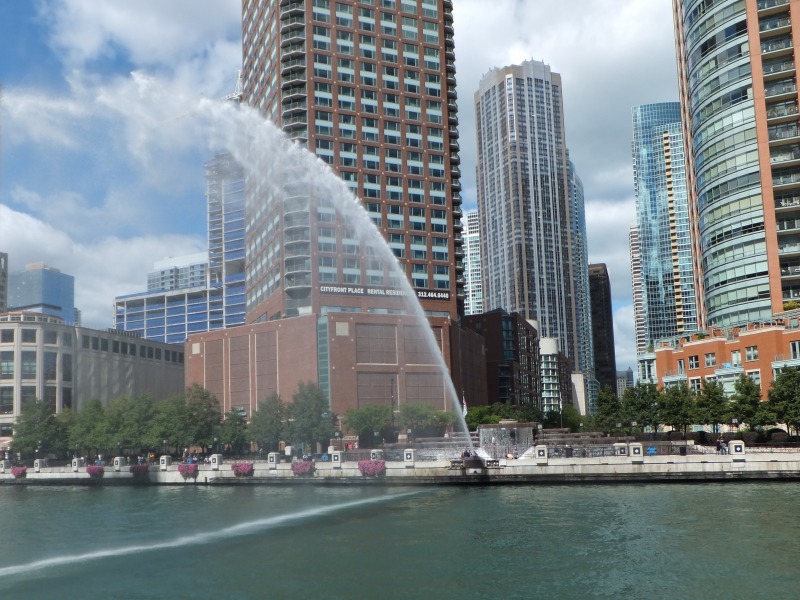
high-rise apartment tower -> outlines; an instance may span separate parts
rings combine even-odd
[[[465,290],[466,294],[465,303],[465,315],[476,315],[484,312],[483,302],[481,257],[480,242],[480,225],[479,214],[477,210],[470,210],[465,213],[464,224],[465,272]]]
[[[485,310],[500,308],[537,321],[541,337],[556,339],[560,351],[570,358],[575,369],[582,363],[578,353],[582,347],[578,340],[574,264],[571,252],[572,238],[569,163],[565,139],[561,77],[542,62],[526,61],[521,64],[494,69],[485,74],[475,95],[478,147],[477,187],[481,223]]]
[[[255,108],[331,166],[363,204],[384,235],[429,315],[454,318],[463,311],[463,277],[458,143],[452,0],[252,0],[243,3],[243,102]],[[328,220],[329,212],[314,196],[301,206],[271,201],[269,211],[255,210],[265,199],[247,192],[253,210],[246,210],[247,250],[247,306],[249,322],[325,312],[327,305],[368,312],[374,298],[359,292],[366,287],[391,285],[390,278],[368,260],[345,259],[353,242],[342,222]],[[338,285],[357,290],[352,294],[328,294],[326,290]],[[265,231],[268,239],[251,242]],[[312,216],[308,219],[297,216],[304,210]],[[276,218],[284,225],[273,227]]]
[[[796,0],[673,0],[680,96],[687,155],[690,212],[695,250],[701,329],[715,325],[726,328],[750,322],[770,320],[777,313],[797,307],[800,294],[800,137],[796,73],[800,28],[800,2]]]

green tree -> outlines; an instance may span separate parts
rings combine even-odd
[[[224,445],[228,446],[233,454],[238,455],[244,454],[246,450],[249,450],[247,420],[244,415],[234,409],[226,414],[219,433],[221,441]]]
[[[562,407],[561,421],[564,427],[569,428],[571,432],[578,432],[581,428],[581,424],[584,420],[577,409],[571,404],[564,404]]]
[[[697,398],[697,410],[696,419],[700,424],[710,425],[715,433],[720,431],[720,424],[729,423],[731,416],[731,405],[721,385],[714,381],[707,381],[703,380],[701,390]]]
[[[398,418],[399,424],[401,430],[411,430],[413,436],[419,437],[427,435],[434,436],[438,436],[443,435],[448,425],[454,423],[458,416],[449,411],[442,411],[429,404],[418,403],[406,404],[401,405]]]
[[[694,422],[695,414],[695,403],[694,398],[687,384],[683,383],[671,385],[659,397],[659,412],[661,422],[672,427],[673,430],[681,431],[685,437],[687,428]]]
[[[634,386],[626,389],[621,400],[621,411],[623,427],[635,422],[638,427],[649,427],[652,432],[657,432],[660,424],[659,415],[659,398],[662,393],[654,383],[637,382]]]
[[[326,447],[333,435],[334,428],[333,421],[333,416],[323,393],[316,384],[309,382],[300,384],[292,399],[292,403],[288,405],[287,410],[290,426],[290,433],[294,443],[302,443],[304,448],[307,444],[313,448],[318,443],[324,443]]]
[[[797,434],[800,424],[800,370],[793,368],[782,370],[773,381],[768,394],[770,407],[774,412],[777,422],[786,424],[790,435],[793,428]]]
[[[76,412],[72,425],[68,433],[69,446],[80,454],[82,450],[91,456],[92,450],[97,454],[109,447],[108,426],[104,408],[100,400],[96,398],[86,403],[81,409]]]
[[[494,412],[493,406],[483,405],[479,406],[469,407],[466,419],[467,427],[472,431],[476,430],[480,424],[495,424],[499,423],[502,417]]]
[[[113,446],[119,449],[133,449],[150,448],[161,444],[153,427],[154,419],[156,415],[156,408],[150,396],[146,394],[135,396],[125,396],[114,399],[109,405],[106,410],[107,431],[109,439]]]
[[[740,424],[746,426],[751,430],[771,424],[775,422],[775,418],[768,409],[768,404],[762,401],[760,386],[749,376],[743,373],[735,383],[734,392],[732,396],[731,415]]]
[[[30,456],[34,456],[38,453],[40,459],[51,453],[60,454],[65,453],[67,445],[67,435],[61,423],[56,417],[48,402],[37,400],[24,402],[21,414],[14,427],[14,438],[11,445],[12,450]]]
[[[212,444],[214,439],[220,434],[220,425],[222,421],[222,411],[218,399],[207,390],[195,382],[187,389],[185,397],[186,407],[190,428],[191,444],[200,445],[204,451]]]
[[[259,403],[256,410],[251,419],[249,426],[249,436],[259,447],[268,452],[278,449],[280,441],[285,438],[286,422],[286,408],[278,393],[273,393]]]
[[[603,432],[610,432],[616,429],[616,424],[623,421],[622,408],[622,403],[616,394],[612,390],[607,386],[599,390],[594,418],[594,425]]]
[[[355,433],[361,440],[370,439],[374,436],[374,432],[379,432],[379,436],[393,441],[394,435],[392,428],[392,411],[390,406],[383,404],[376,404],[363,407],[359,409],[351,409],[346,412],[344,420],[346,429],[351,432]]]
[[[165,446],[164,450],[187,448],[194,440],[194,430],[190,421],[188,406],[183,396],[177,396],[166,400],[156,405],[156,411],[152,430],[154,434],[155,448]]]

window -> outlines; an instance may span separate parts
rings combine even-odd
[[[5,343],[10,343],[14,342],[14,329],[2,329],[0,332],[0,342]]]
[[[690,387],[693,393],[700,393],[701,391],[702,385],[701,378],[697,377],[699,378],[691,378],[690,381]]]
[[[741,354],[740,350],[735,350],[731,351],[731,366],[736,367],[740,367],[741,365]]]
[[[36,343],[36,329],[22,329],[22,343]]]
[[[57,360],[58,356],[56,352],[44,352],[43,359],[44,378],[47,380],[55,380],[57,376]]]
[[[0,379],[14,379],[14,351],[2,351],[0,354]]]
[[[36,351],[21,351],[21,377],[24,379],[36,379]]]
[[[800,358],[800,341],[791,341],[790,344],[791,359],[796,359]]]
[[[746,361],[754,361],[758,359],[758,350],[757,346],[746,347]]]
[[[715,366],[716,364],[716,358],[715,353],[706,353],[704,357],[705,359],[705,366],[708,367]]]
[[[0,414],[13,414],[13,396],[14,388],[9,386],[4,387],[0,387]]]
[[[699,368],[699,357],[696,355],[694,355],[689,357],[689,369],[695,369]]]
[[[685,372],[685,363],[684,359],[678,359],[677,362],[677,370],[678,374],[684,374]]]

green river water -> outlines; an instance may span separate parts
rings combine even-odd
[[[340,599],[419,598],[446,599],[721,598],[800,598],[800,483],[711,483],[703,484],[387,488],[350,486],[334,487],[203,486],[87,487],[0,486],[0,598],[124,599],[179,598],[247,599],[252,598]]]

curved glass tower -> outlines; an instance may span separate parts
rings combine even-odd
[[[681,103],[685,130],[691,211],[698,282],[698,297],[709,325],[728,326],[771,319],[774,314],[794,307],[793,299],[800,299],[800,139],[796,85],[794,23],[800,19],[800,4],[794,0],[673,0]]]

